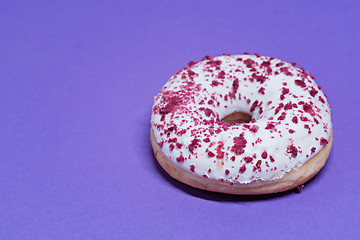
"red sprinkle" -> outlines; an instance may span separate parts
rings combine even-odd
[[[257,132],[259,128],[257,125],[253,125],[249,130],[254,133],[258,133]]]
[[[253,112],[258,105],[259,101],[257,99],[252,105],[250,109],[250,112]]]
[[[284,106],[284,104],[282,103],[281,102],[275,110],[275,116]]]
[[[298,123],[298,119],[297,116],[295,116],[292,118],[292,122],[296,124]]]
[[[284,120],[286,116],[286,112],[283,112],[278,118],[278,120]]]
[[[221,83],[217,82],[219,81],[213,80],[211,84],[212,87],[217,86]]]
[[[300,120],[304,122],[310,121],[307,117],[301,116],[300,115]]]
[[[275,128],[275,125],[274,125],[270,123],[268,123],[267,127],[264,129],[271,129]]]
[[[191,61],[187,64],[189,68],[190,67],[191,67],[197,63],[195,62]]]
[[[214,115],[214,113],[211,109],[207,108],[206,110],[205,108],[205,114],[208,118],[210,115]]]
[[[314,89],[313,89],[311,91],[310,89],[310,94],[313,98],[318,92],[318,91]]]
[[[260,160],[258,160],[256,164],[256,167],[258,168],[262,167],[261,166],[262,161]]]
[[[327,145],[328,144],[328,140],[324,139],[326,138],[321,138],[320,143],[320,145]]]
[[[245,157],[243,160],[247,163],[249,163],[253,161],[253,158],[251,157]]]
[[[306,87],[306,85],[304,81],[302,80],[295,80],[295,84],[298,86],[302,87]]]
[[[194,149],[196,149],[199,145],[200,147],[199,141],[200,143],[200,139],[193,139],[191,143],[188,147],[190,152],[193,154],[194,152],[193,153]]]
[[[254,61],[250,59],[246,59],[244,62],[246,65],[246,67],[251,68],[252,68],[255,63]]]
[[[244,165],[240,167],[239,171],[240,173],[244,173],[246,169],[245,163]]]
[[[224,144],[223,142],[220,142],[219,145],[218,144],[216,151],[217,149],[217,153],[216,158],[221,159],[223,158],[225,153],[221,150],[223,148]]]
[[[257,91],[263,95],[265,94],[265,88],[262,87]]]
[[[316,149],[314,146],[311,150],[311,154],[315,153]]]
[[[234,137],[233,141],[234,143],[235,144],[231,147],[231,151],[235,152],[236,155],[240,155],[240,154],[244,153],[244,148],[246,147],[247,141],[244,137],[244,135],[243,133],[238,136],[240,137]]]
[[[297,156],[298,152],[297,148],[293,145],[289,145],[287,148],[287,153],[291,153],[293,158],[295,158]]]
[[[282,67],[284,68],[280,68],[280,72],[284,73],[286,76],[293,76],[293,74],[289,71],[288,67]]]
[[[215,155],[213,152],[209,151],[208,154],[209,157],[214,157]]]
[[[284,108],[285,110],[289,110],[292,109],[293,105],[291,102],[288,102],[285,106]]]
[[[166,105],[163,107],[159,109],[159,113],[163,115],[167,114],[174,111],[175,107],[179,105],[182,101],[182,99],[181,98],[177,96],[172,96],[174,97],[171,97],[168,101],[167,105]]]
[[[282,93],[283,94],[285,95],[289,93],[289,89],[288,88],[284,88],[283,86]]]
[[[256,81],[261,83],[261,84],[265,82],[266,81],[266,77],[259,75],[255,75],[257,74],[253,73],[252,76]]]
[[[236,78],[233,82],[232,88],[233,86],[233,92],[236,93],[239,87],[239,80],[237,79]]]
[[[308,113],[313,116],[315,115],[315,113],[311,105],[307,103],[306,102],[303,106],[304,111]]]
[[[223,79],[221,78],[225,78],[225,73],[226,72],[222,71],[218,74],[218,78]]]

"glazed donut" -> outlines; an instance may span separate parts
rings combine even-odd
[[[257,55],[231,55],[227,54],[216,57],[206,57],[198,62],[191,62],[173,76],[169,80],[154,98],[151,119],[151,142],[155,156],[161,166],[174,178],[188,185],[205,190],[233,194],[264,194],[285,191],[300,186],[317,174],[327,161],[332,145],[332,127],[330,109],[326,96],[314,81],[314,77],[303,69],[295,67],[295,63],[287,63],[278,59]]]

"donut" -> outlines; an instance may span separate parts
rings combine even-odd
[[[198,62],[189,62],[185,67],[174,74],[154,98],[154,102],[151,113],[151,123],[150,138],[155,157],[161,166],[170,176],[192,187],[215,192],[243,195],[254,195],[281,192],[299,187],[312,178],[321,170],[328,158],[332,144],[332,128],[330,107],[326,96],[315,82],[313,76],[302,68],[275,58],[249,54],[237,55],[225,54],[217,57],[207,56]]]

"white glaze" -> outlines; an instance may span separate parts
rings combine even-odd
[[[178,166],[197,175],[222,181],[245,183],[260,179],[265,180],[279,179],[286,173],[297,167],[301,166],[323,148],[330,136],[332,128],[330,114],[330,108],[324,95],[314,81],[312,76],[304,71],[280,60],[262,56],[244,55],[225,55],[217,57],[205,59],[197,63],[190,63],[189,66],[177,72],[165,85],[154,99],[151,121],[152,129],[156,140],[160,145],[163,153],[167,158]],[[236,111],[248,113],[255,119],[252,123],[231,125],[224,128],[224,123],[219,120]],[[234,151],[234,138],[241,134],[246,140],[246,146],[237,155]],[[282,107],[280,111],[276,112],[280,103],[289,106],[289,101],[297,106],[287,110]],[[217,149],[222,143],[224,156],[217,155]],[[234,93],[234,79],[238,79],[238,90]],[[255,101],[259,103],[252,113],[250,110]],[[200,139],[193,149],[193,139]],[[252,161],[247,163],[245,157],[253,157]],[[284,92],[283,88],[289,89],[289,93],[285,94],[281,97]],[[300,82],[295,80],[303,80],[306,86],[302,87]],[[269,123],[274,125],[274,129],[267,129]],[[298,120],[297,124],[292,121],[294,115]],[[265,150],[268,156],[264,159],[262,155]],[[283,112],[287,113],[284,119],[280,117]],[[254,125],[258,127],[257,131],[252,131]],[[260,87],[264,89],[264,94],[259,91]],[[214,104],[209,104],[209,100],[213,100]],[[208,154],[209,150],[216,155]],[[303,122],[305,116],[309,120]],[[252,77],[255,72],[257,78]],[[220,128],[222,132],[215,132]],[[295,131],[290,134],[289,129]],[[180,161],[175,160],[181,156]],[[209,142],[204,142],[209,137]],[[271,161],[270,156],[276,161]],[[305,125],[310,126],[306,130]],[[312,151],[315,146],[316,150]]]

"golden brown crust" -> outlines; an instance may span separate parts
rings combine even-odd
[[[246,113],[242,112],[235,112],[233,113],[228,115],[223,118],[222,121],[228,122],[232,124],[239,123],[247,122],[247,123],[251,121],[252,120],[252,116]]]
[[[333,138],[331,133],[331,135],[327,145],[311,159],[302,166],[285,174],[281,179],[269,181],[255,181],[247,184],[235,183],[232,185],[228,182],[223,182],[198,176],[179,167],[169,160],[164,156],[155,139],[151,129],[150,137],[154,153],[157,160],[162,167],[169,175],[178,180],[193,187],[205,190],[230,194],[247,195],[255,195],[273,193],[287,191],[303,184],[315,176],[325,164],[329,156],[332,145]]]

